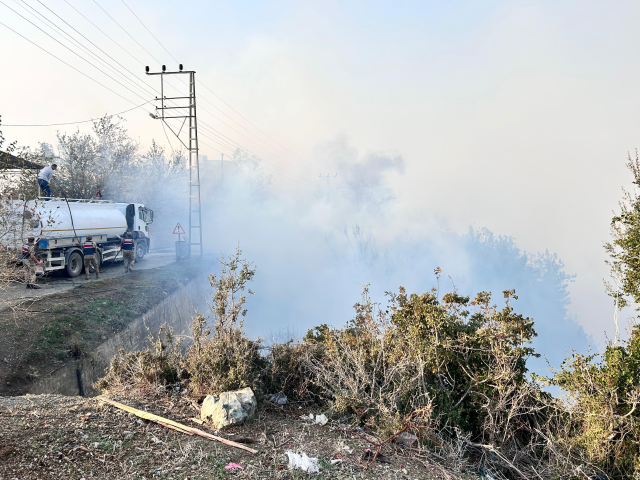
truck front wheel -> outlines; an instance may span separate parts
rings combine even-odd
[[[66,263],[66,270],[69,277],[73,278],[77,277],[81,273],[83,266],[83,256],[77,251],[73,251],[68,257]]]
[[[138,242],[137,241],[136,246],[135,253],[136,261],[138,261],[142,260],[146,252],[146,243]]]

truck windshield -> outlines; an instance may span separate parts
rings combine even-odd
[[[143,207],[139,207],[138,211],[139,215],[139,219],[149,224],[153,222],[153,210]]]

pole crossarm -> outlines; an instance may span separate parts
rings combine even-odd
[[[160,106],[155,109],[160,113],[152,117],[163,121],[188,151],[189,189],[189,257],[192,252],[192,247],[198,247],[200,256],[203,256],[202,229],[201,200],[200,193],[199,163],[195,82],[195,71],[183,71],[180,64],[180,71],[166,72],[164,64],[161,72],[150,72],[146,66],[146,75],[160,75],[160,96],[154,99],[160,102]],[[164,75],[185,74],[189,75],[189,95],[180,97],[164,97]],[[181,127],[177,134],[167,121],[169,119],[184,119],[183,126],[187,118],[189,122],[189,137],[187,145],[179,136],[183,128]],[[182,109],[188,110],[188,115],[180,115],[165,116],[165,110]],[[188,100],[188,105],[166,106],[166,100]]]
[[[194,74],[197,72],[193,71],[176,71],[172,72],[146,72],[147,75],[164,75],[183,74]]]

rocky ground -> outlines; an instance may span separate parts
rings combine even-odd
[[[297,404],[281,406],[261,405],[255,418],[242,426],[227,428],[217,435],[246,442],[259,453],[253,454],[212,440],[173,431],[103,403],[97,398],[68,397],[52,395],[0,397],[0,480],[19,479],[219,479],[233,477],[240,479],[282,479],[331,478],[348,480],[381,479],[448,479],[469,478],[451,472],[435,464],[414,450],[396,446],[385,446],[383,452],[390,464],[364,460],[363,456],[376,440],[364,432],[330,421],[324,427],[300,416],[320,413],[313,408]],[[120,398],[124,403],[191,426],[209,430],[192,422],[190,418],[199,416],[199,407],[176,395],[140,405]],[[311,474],[288,468],[287,450],[319,458],[321,473]],[[245,469],[224,469],[231,461]]]

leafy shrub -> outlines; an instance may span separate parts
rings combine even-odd
[[[275,343],[269,347],[265,347],[268,353],[266,357],[267,366],[262,378],[262,383],[266,392],[278,393],[283,392],[289,399],[307,400],[318,399],[319,391],[313,383],[306,368],[305,359],[310,355],[318,355],[322,349],[308,342],[300,343],[290,340],[284,343]]]
[[[181,342],[174,340],[172,328],[162,325],[156,339],[150,332],[148,339],[152,345],[151,349],[129,353],[125,353],[123,349],[111,360],[110,366],[106,371],[106,376],[97,381],[94,386],[99,392],[112,394],[139,393],[146,389],[160,387],[161,390],[180,381],[185,372],[182,367],[184,362],[181,352]]]
[[[206,325],[206,321],[202,315],[197,315],[194,321],[194,332],[202,332],[200,336],[196,336],[186,355],[186,368],[190,376],[189,388],[191,395],[197,398],[209,394],[218,394],[226,391],[249,387],[258,395],[262,389],[260,379],[267,366],[267,362],[260,354],[260,341],[255,341],[248,339],[240,326],[232,326],[224,329],[220,323],[215,325],[212,333]]]
[[[308,334],[307,341],[323,343],[325,348],[321,359],[310,355],[307,366],[313,373],[313,381],[322,387],[324,395],[336,413],[356,415],[361,422],[387,434],[401,429],[405,418],[420,409],[426,426],[436,421],[441,425],[450,425],[472,433],[474,439],[490,442],[505,441],[498,436],[510,425],[509,411],[526,382],[526,358],[535,354],[528,344],[535,333],[532,320],[513,313],[508,301],[515,297],[515,291],[504,292],[508,304],[500,311],[490,304],[490,294],[483,292],[472,301],[455,293],[444,295],[441,304],[434,291],[420,295],[407,295],[403,288],[398,295],[390,295],[389,309],[381,310],[370,300],[366,286],[362,301],[355,306],[356,316],[344,329],[333,329],[323,326]],[[474,308],[472,314],[465,308]]]
[[[249,295],[253,293],[246,285],[255,275],[255,269],[241,257],[241,251],[238,247],[235,254],[227,258],[223,256],[219,260],[222,266],[220,275],[209,275],[209,282],[213,290],[210,304],[214,325],[210,328],[205,317],[198,313],[192,322],[192,343],[183,355],[181,344],[174,344],[172,332],[163,327],[157,339],[150,337],[153,349],[126,354],[122,351],[113,359],[105,377],[97,382],[95,388],[104,393],[113,391],[116,387],[121,389],[147,388],[151,385],[165,385],[181,380],[185,381],[190,395],[195,398],[250,386],[258,395],[262,389],[261,378],[267,368],[267,360],[259,353],[262,347],[260,339],[253,341],[246,336],[242,328],[246,311],[243,307],[246,300],[245,290]]]
[[[640,329],[635,326],[628,341],[619,346],[609,345],[602,355],[583,355],[575,353],[563,363],[561,367],[548,382],[562,388],[567,394],[568,398],[563,407],[566,413],[563,417],[564,424],[557,438],[567,451],[578,449],[586,453],[586,459],[598,466],[613,478],[640,478]]]
[[[258,394],[261,390],[260,378],[266,366],[266,360],[260,355],[261,339],[251,340],[247,338],[243,330],[243,321],[247,311],[244,307],[246,301],[245,290],[249,296],[254,293],[246,287],[256,273],[252,264],[241,258],[242,251],[237,247],[235,255],[227,257],[223,256],[218,260],[222,267],[219,275],[211,274],[208,280],[213,290],[210,306],[214,323],[212,331],[207,325],[205,318],[198,314],[193,321],[193,342],[186,355],[187,369],[191,377],[190,390],[195,397],[210,394],[218,394],[222,392],[246,387],[250,387]]]

